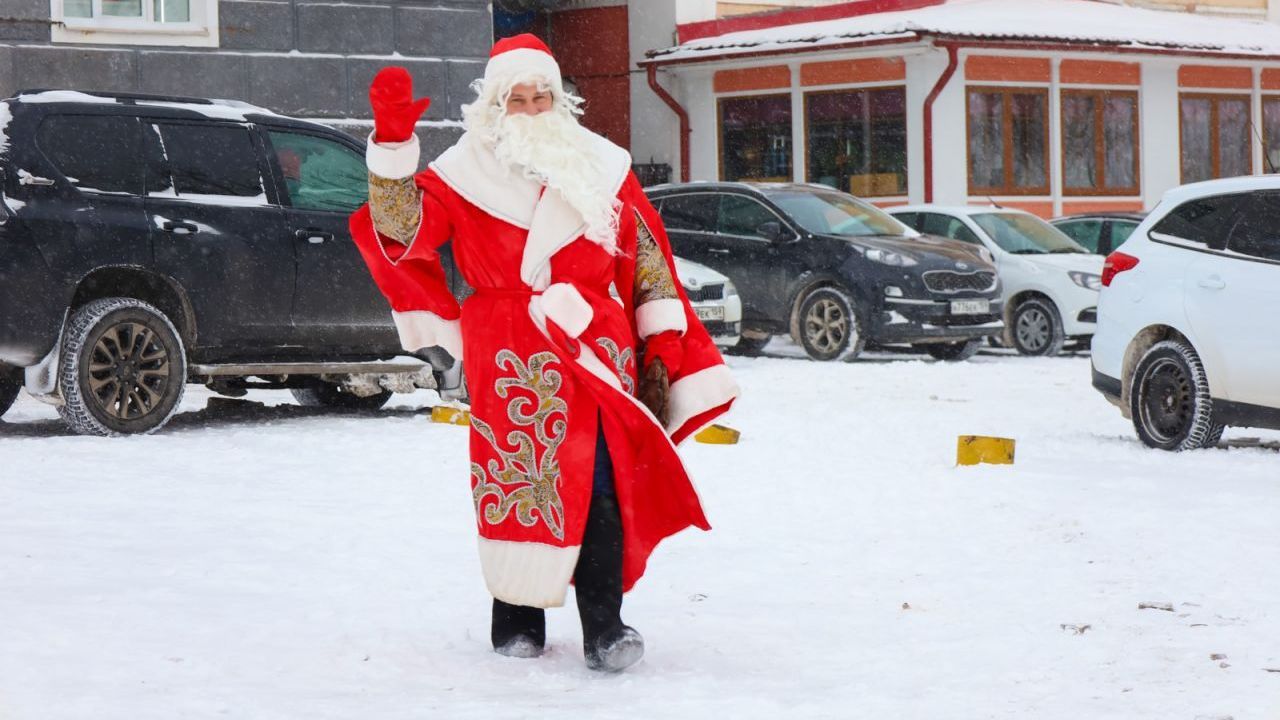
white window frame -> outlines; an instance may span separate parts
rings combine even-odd
[[[129,18],[103,16],[101,12],[102,0],[92,0],[93,14],[92,18],[66,17],[64,10],[64,0],[50,0],[51,17],[53,21],[51,38],[54,43],[78,43],[157,46],[219,47],[218,18],[218,0],[189,0],[191,21],[180,23],[163,23],[152,19],[154,0],[142,0],[143,18]]]

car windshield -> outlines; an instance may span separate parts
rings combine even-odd
[[[1038,254],[1087,253],[1089,252],[1062,232],[1039,218],[1031,215],[1019,213],[994,213],[973,214],[973,219],[999,247],[1013,254]]]
[[[894,236],[915,235],[906,226],[877,208],[851,196],[835,192],[807,191],[770,192],[770,199],[807,231],[817,234],[858,237],[890,235]]]

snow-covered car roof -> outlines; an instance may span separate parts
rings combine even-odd
[[[966,216],[996,212],[1018,213],[1032,215],[1021,209],[991,205],[949,205],[915,204],[911,205],[895,206],[884,210],[891,214],[899,212],[931,212],[955,215],[962,215]]]
[[[1280,25],[1268,22],[1147,9],[1087,0],[950,0],[935,6],[736,32],[692,40],[683,44],[649,53],[651,61],[661,63],[727,57],[742,53],[765,54],[857,42],[908,40],[932,37],[1102,44],[1108,49],[1153,50],[1174,49],[1237,55],[1280,56]]]
[[[1257,190],[1280,190],[1280,175],[1262,175],[1226,178],[1192,183],[1173,188],[1164,193],[1162,203],[1180,203],[1193,198]]]

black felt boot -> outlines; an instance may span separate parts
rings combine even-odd
[[[594,493],[592,499],[580,555],[575,571],[576,598],[583,630],[586,662],[591,669],[610,672],[620,671],[640,660],[644,649],[643,640],[635,630],[624,625],[620,617],[622,597],[622,528],[617,502],[612,494]]]
[[[530,658],[541,655],[545,647],[545,613],[543,609],[526,606],[514,605],[495,599],[493,607],[491,638],[495,652],[509,657]]]

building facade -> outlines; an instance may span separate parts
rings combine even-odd
[[[683,44],[652,54],[647,61],[676,99],[669,111],[687,118],[687,142],[674,132],[669,152],[691,180],[811,181],[831,185],[887,206],[911,202],[962,204],[997,202],[1048,217],[1085,211],[1150,209],[1169,187],[1204,179],[1269,172],[1280,166],[1280,26],[1262,21],[1167,12],[1087,0],[899,0],[904,9],[886,9],[886,0],[868,0],[809,12],[845,12],[846,16],[801,24],[733,30],[732,19],[681,27]],[[714,34],[688,39],[687,30]],[[873,12],[857,13],[858,5],[875,6]]]
[[[73,89],[239,99],[284,114],[323,121],[361,135],[371,127],[367,90],[374,73],[388,64],[404,65],[413,74],[417,91],[434,99],[421,132],[429,158],[460,135],[460,105],[471,100],[470,83],[482,74],[492,40],[492,17],[487,0],[379,0],[337,3],[318,0],[3,0],[0,4],[0,97],[25,89]]]

